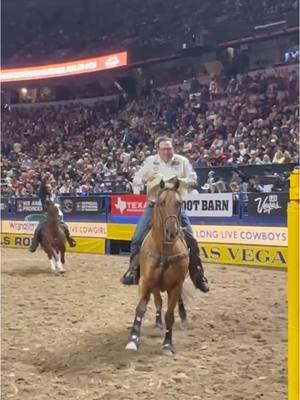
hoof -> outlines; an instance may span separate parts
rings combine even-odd
[[[138,349],[138,347],[136,343],[137,342],[131,341],[130,340],[126,346],[126,350],[137,351]]]
[[[186,314],[184,315],[179,315],[180,319],[180,320],[182,323],[186,322],[187,318]]]
[[[60,275],[61,273],[61,275],[65,274],[65,270],[63,269],[58,271]]]
[[[189,322],[188,324],[187,320],[182,320],[184,321],[181,321],[180,327],[182,330],[186,330],[189,329]]]
[[[160,322],[156,322],[155,324],[155,328],[161,330],[163,330],[163,324]]]
[[[175,352],[174,353],[173,346],[169,344],[168,345],[164,345],[163,347],[163,351],[164,355],[169,356],[169,357],[174,356]]]

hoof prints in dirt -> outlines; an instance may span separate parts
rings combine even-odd
[[[2,398],[28,400],[65,399],[91,400],[100,399],[161,399],[252,400],[257,398],[279,400],[287,397],[286,365],[287,349],[286,326],[287,322],[286,293],[286,276],[284,272],[206,265],[206,272],[212,288],[210,294],[193,293],[187,304],[188,329],[182,329],[177,315],[174,333],[175,356],[167,357],[162,352],[162,335],[157,333],[154,327],[155,315],[153,301],[150,302],[142,332],[140,348],[137,352],[129,352],[125,350],[137,300],[137,287],[124,287],[118,280],[127,268],[128,258],[93,255],[68,254],[64,279],[58,279],[51,274],[47,258],[41,253],[36,256],[22,250],[5,249],[1,252],[3,256],[2,269]],[[255,283],[259,283],[259,292]]]

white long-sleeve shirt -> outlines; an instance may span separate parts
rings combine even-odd
[[[143,186],[145,183],[144,178],[149,174],[160,174],[166,179],[173,177],[175,175],[182,180],[191,187],[197,185],[197,175],[188,159],[183,156],[176,154],[173,157],[167,164],[162,160],[158,154],[156,155],[147,157],[144,162],[142,166],[136,173],[133,179],[133,186]]]

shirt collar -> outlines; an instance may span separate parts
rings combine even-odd
[[[165,165],[171,165],[174,160],[175,160],[176,156],[174,153],[173,157],[168,161],[170,162],[164,162],[166,161],[162,160],[160,156],[158,154],[158,157],[161,163]]]

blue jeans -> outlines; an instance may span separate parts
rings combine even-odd
[[[147,206],[144,211],[137,224],[135,232],[132,238],[131,243],[130,252],[132,257],[138,253],[143,240],[146,233],[150,229],[151,225],[154,207]],[[181,226],[187,230],[192,236],[193,234],[191,224],[185,210],[182,209],[181,214]]]

